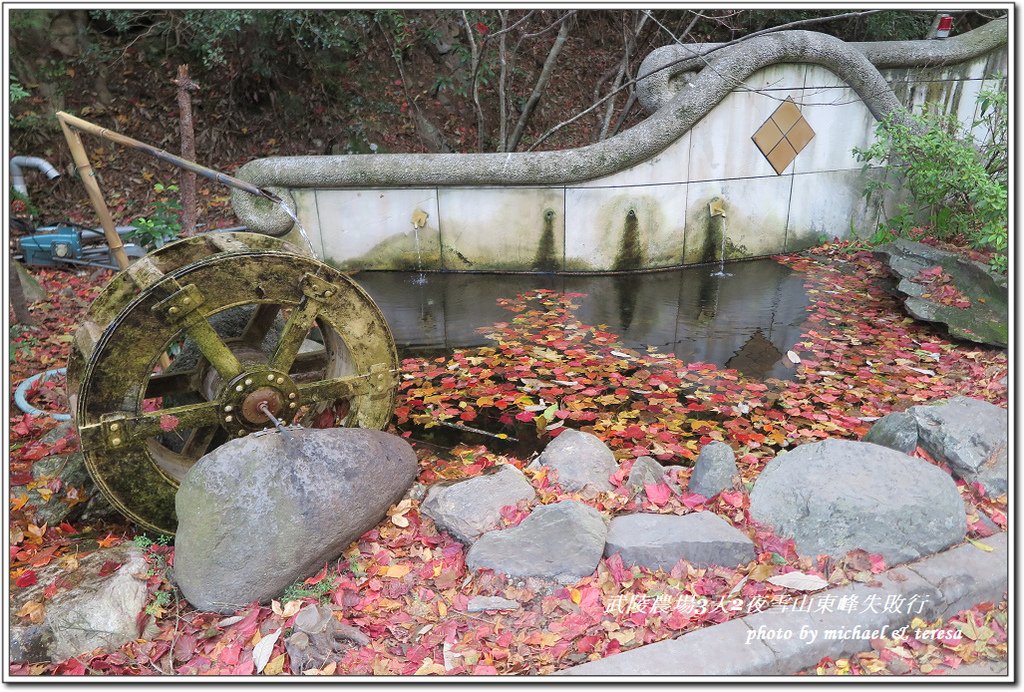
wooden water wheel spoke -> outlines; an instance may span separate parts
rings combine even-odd
[[[145,398],[154,398],[191,391],[195,391],[199,373],[198,368],[186,371],[176,372],[161,372],[150,377],[146,390]]]
[[[181,456],[191,459],[193,458],[198,459],[207,453],[220,426],[210,425],[193,430],[187,441],[181,451]]]
[[[307,297],[289,317],[269,365],[277,370],[288,371],[295,360],[306,337],[313,325],[320,309],[320,305]]]
[[[329,355],[326,348],[321,347],[315,350],[305,351],[300,351],[296,356],[289,371],[295,377],[312,374],[321,371],[326,367]]]
[[[275,304],[261,304],[256,309],[252,317],[242,333],[240,340],[253,348],[259,348],[274,325],[274,323],[281,311],[280,306]]]

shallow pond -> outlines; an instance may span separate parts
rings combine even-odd
[[[473,274],[419,274],[407,272],[362,272],[354,276],[382,309],[393,331],[401,357],[449,352],[456,348],[479,346],[490,343],[479,329],[510,320],[513,315],[495,301],[538,288],[587,294],[579,302],[578,318],[587,325],[606,325],[627,347],[642,349],[651,346],[689,362],[705,362],[736,369],[752,378],[787,377],[794,371],[785,354],[799,338],[809,302],[803,276],[770,259],[728,264],[729,276],[715,276],[718,267],[701,266],[669,271],[617,276],[577,276]]]

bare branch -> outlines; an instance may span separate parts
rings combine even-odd
[[[546,86],[558,56],[567,39],[570,25],[568,19],[574,13],[570,12],[563,16],[562,23],[555,41],[546,59],[540,75],[517,123],[510,140],[507,150],[512,152],[516,149],[528,122]]]
[[[706,52],[698,55],[694,50],[692,56],[681,58],[659,67],[642,77],[637,77],[626,82],[617,89],[611,91],[604,97],[570,118],[552,127],[534,142],[526,151],[532,151],[544,141],[553,134],[591,112],[623,90],[631,87],[643,78],[664,70],[695,60],[699,60],[707,64],[707,56],[714,52],[761,35],[789,29],[798,26],[869,15],[888,10],[867,10],[863,11],[845,13],[822,18],[813,18],[796,21],[762,30],[715,46]]]
[[[497,151],[505,151],[508,137],[508,122],[506,89],[507,73],[507,47],[506,38],[509,30],[508,23],[508,10],[497,10],[502,28],[498,33],[499,39],[499,63],[500,67],[498,87],[499,109],[499,134]],[[524,21],[525,17],[510,28]]]
[[[483,111],[479,99],[479,90],[478,71],[480,64],[480,51],[474,38],[472,28],[465,10],[461,12],[471,50],[472,82],[472,93],[474,105],[477,116],[478,151],[483,151],[484,131],[485,124]]]

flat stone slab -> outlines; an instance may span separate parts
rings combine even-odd
[[[935,459],[949,465],[956,476],[970,483],[979,482],[990,496],[996,497],[1008,491],[1008,410],[985,401],[964,397],[956,397],[943,404],[913,407],[907,411],[916,419],[920,446]]]
[[[604,552],[606,558],[618,553],[625,564],[669,571],[682,559],[695,565],[717,565],[731,567],[747,564],[756,558],[755,546],[749,537],[712,512],[698,512],[685,515],[634,514],[617,517],[611,521]]]
[[[807,556],[826,555],[840,557],[857,548],[882,555],[889,565],[907,561],[940,551],[962,540],[966,532],[966,515],[962,498],[952,478],[936,466],[888,448],[868,443],[843,440],[828,440],[802,445],[779,455],[768,464],[757,480],[750,494],[750,514],[756,520],[774,528],[781,537],[794,537],[799,554]]]
[[[605,520],[598,511],[580,502],[569,500],[537,508],[516,527],[484,534],[468,551],[467,564],[470,569],[488,568],[512,576],[549,578],[564,583],[574,583],[580,578],[591,575],[596,569],[602,555],[608,530]]]
[[[989,272],[985,266],[955,254],[914,241],[899,239],[893,242],[878,246],[874,252],[889,268],[897,278],[896,290],[903,298],[907,312],[916,319],[944,324],[952,336],[979,343],[983,343],[1005,348],[1008,344],[1008,302],[1006,278]],[[952,283],[969,302],[971,307],[962,308],[929,300],[929,289],[915,281],[921,271],[939,266],[951,277]]]
[[[436,486],[429,489],[421,506],[421,512],[432,519],[440,529],[449,533],[469,545],[486,532],[497,528],[501,521],[501,508],[516,505],[521,501],[533,501],[536,497],[536,491],[521,471],[513,466],[503,465],[497,472],[464,480],[448,485]]]
[[[999,602],[1007,591],[1009,552],[1007,534],[1001,533],[984,540],[993,550],[988,553],[968,543],[876,576],[881,586],[854,584],[830,589],[764,611],[601,659],[559,671],[555,675],[581,676],[654,675],[681,676],[749,676],[792,675],[815,666],[824,655],[839,659],[870,648],[870,640],[876,636],[889,636],[918,617],[928,620],[948,616],[983,602]]]

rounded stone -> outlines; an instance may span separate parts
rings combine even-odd
[[[421,506],[421,512],[432,519],[440,529],[449,533],[465,543],[471,543],[484,533],[495,529],[501,524],[501,509],[506,506],[515,505],[524,500],[531,501],[536,498],[536,492],[523,473],[513,466],[503,465],[496,472],[445,485],[430,487]]]
[[[905,562],[940,551],[963,540],[966,532],[966,517],[963,501],[952,478],[942,470],[922,460],[874,444],[841,440],[828,440],[801,446],[781,454],[769,463],[756,482],[750,496],[750,514],[755,520],[773,527],[781,537],[793,537],[800,555],[813,556],[824,554],[840,557],[857,548],[882,555],[889,564]]]
[[[566,429],[549,443],[535,463],[542,466],[546,466],[557,472],[557,482],[565,489],[571,491],[581,491],[587,489],[594,491],[611,491],[615,488],[608,479],[618,468],[614,455],[601,439],[592,434],[571,429]]]

